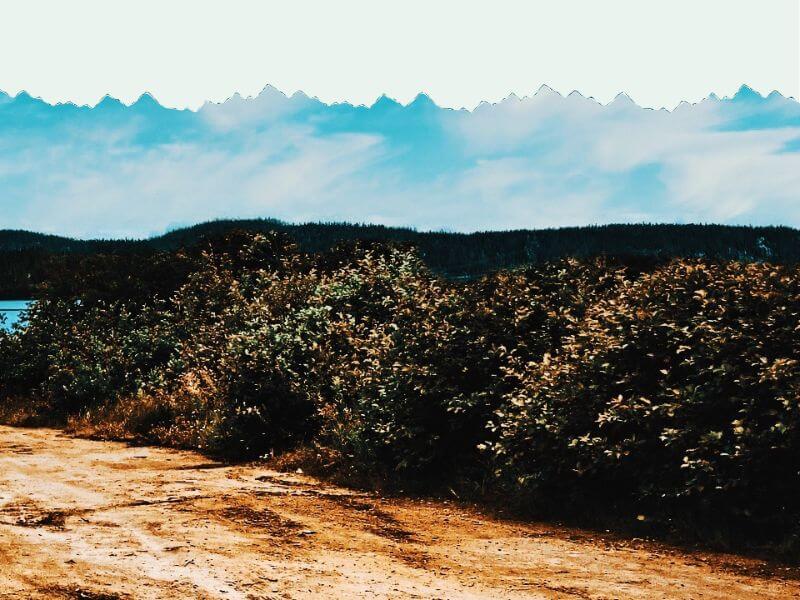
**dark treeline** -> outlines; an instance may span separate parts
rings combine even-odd
[[[609,256],[660,260],[677,257],[726,259],[790,264],[800,261],[800,231],[785,227],[755,227],[708,225],[619,225],[464,234],[437,232],[418,232],[410,229],[336,223],[289,224],[267,219],[251,220],[219,220],[172,231],[164,235],[144,240],[80,240],[21,231],[0,231],[0,298],[20,298],[35,295],[35,288],[46,280],[54,262],[58,269],[84,262],[86,255],[100,254],[120,256],[119,263],[147,262],[149,256],[198,246],[204,239],[216,237],[236,229],[260,232],[276,231],[288,234],[306,252],[324,252],[342,242],[358,240],[412,244],[432,272],[451,278],[474,277],[498,270],[571,257]]]

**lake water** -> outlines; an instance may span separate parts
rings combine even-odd
[[[8,301],[4,300],[0,300],[0,315],[5,316],[5,323],[0,324],[0,328],[6,329],[10,329],[13,324],[19,321],[21,315],[21,311],[28,307],[31,301],[25,300],[12,300]]]

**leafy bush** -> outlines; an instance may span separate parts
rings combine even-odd
[[[558,354],[538,362],[523,362],[514,357],[504,369],[513,383],[492,425],[498,436],[491,445],[499,475],[518,493],[537,503],[568,502],[583,509],[619,509],[667,520],[676,516],[698,527],[747,531],[750,536],[797,535],[798,495],[800,491],[799,321],[800,287],[796,271],[758,264],[692,262],[676,262],[623,284],[591,306],[573,328]]]
[[[105,437],[134,439],[201,450],[233,458],[249,458],[301,448],[314,448],[344,474],[402,488],[500,497],[526,511],[564,515],[596,512],[628,519],[639,517],[662,530],[692,531],[735,539],[796,543],[800,513],[800,279],[797,268],[703,260],[656,262],[631,268],[605,260],[566,260],[463,282],[446,281],[431,274],[411,247],[350,243],[319,255],[302,254],[285,236],[238,234],[211,242],[193,255],[160,256],[158,268],[171,273],[173,283],[162,288],[119,281],[88,290],[55,281],[30,311],[26,328],[0,333],[0,403],[9,408],[26,398],[31,410],[67,416],[71,428]]]

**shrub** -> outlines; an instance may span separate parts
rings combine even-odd
[[[122,281],[84,291],[55,281],[30,311],[27,327],[0,334],[0,417],[21,423],[20,401],[26,399],[31,413],[65,415],[73,431],[187,447],[238,460],[287,451],[325,456],[326,467],[381,485],[428,491],[453,489],[480,497],[499,497],[525,511],[566,515],[597,513],[629,519],[639,516],[662,529],[796,544],[800,514],[800,279],[797,268],[703,260],[639,263],[632,270],[608,260],[565,260],[459,283],[432,276],[412,247],[349,243],[320,255],[304,255],[283,235],[235,235],[211,242],[192,255],[159,256],[159,268],[176,275],[171,286],[140,286],[135,280],[129,296]]]
[[[664,521],[677,516],[695,526],[744,532],[761,537],[796,535],[797,499],[800,488],[800,417],[798,378],[800,287],[796,271],[766,265],[694,262],[676,262],[621,286],[589,307],[557,354],[537,363],[510,359],[505,375],[514,383],[492,425],[499,436],[492,446],[498,476],[535,504],[572,503],[576,510],[606,510],[645,514]]]

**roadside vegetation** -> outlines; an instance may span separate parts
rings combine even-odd
[[[459,282],[434,276],[412,247],[379,243],[348,243],[318,254],[302,253],[286,235],[233,233],[188,250],[119,256],[95,254],[65,263],[52,260],[24,328],[0,332],[0,412],[4,421],[18,424],[56,422],[84,434],[195,449],[232,460],[271,456],[347,482],[415,493],[443,493],[504,504],[522,514],[557,518],[581,516],[597,524],[628,523],[652,534],[679,536],[733,549],[759,547],[794,557],[800,550],[800,274],[798,267],[708,259],[563,259]]]

